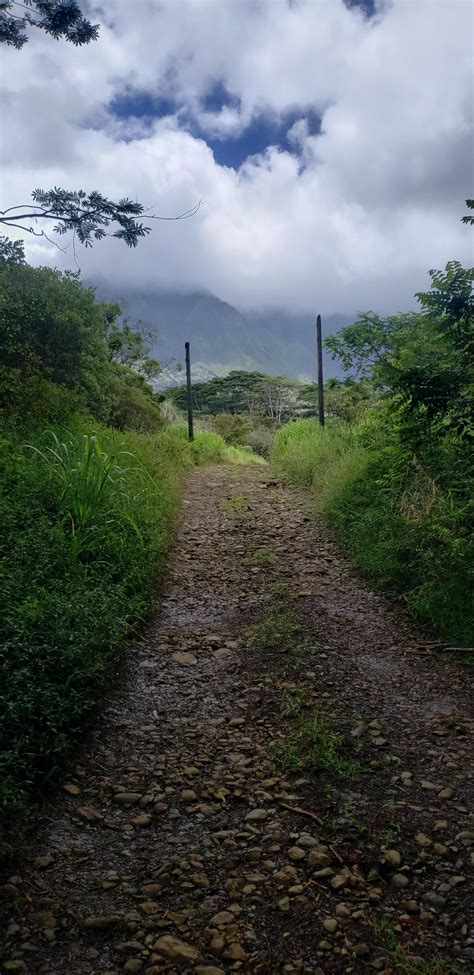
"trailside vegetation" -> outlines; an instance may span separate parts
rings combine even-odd
[[[160,400],[146,378],[160,367],[148,354],[147,336],[142,329],[120,319],[120,306],[96,301],[93,290],[84,287],[77,275],[27,266],[21,247],[4,242],[0,250],[0,361],[2,434],[0,440],[0,518],[2,526],[0,689],[0,820],[55,781],[72,748],[83,732],[86,720],[119,669],[124,641],[147,617],[153,604],[156,581],[173,533],[183,475],[193,464],[251,459],[228,447],[215,432],[198,432],[190,445],[185,428],[167,425],[160,411]]]
[[[404,599],[413,616],[433,628],[446,643],[456,646],[474,645],[474,616],[471,598],[474,563],[472,425],[474,347],[472,283],[474,272],[451,261],[443,272],[431,271],[431,291],[417,294],[421,312],[383,318],[370,312],[360,316],[357,322],[326,340],[326,344],[348,371],[371,385],[376,400],[355,423],[333,420],[322,430],[312,418],[288,424],[277,433],[272,460],[287,479],[312,487],[319,505],[359,569],[368,577]]]

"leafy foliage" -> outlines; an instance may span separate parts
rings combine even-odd
[[[79,4],[74,0],[22,0],[21,5],[12,0],[0,0],[0,42],[21,49],[28,41],[27,27],[35,27],[43,30],[57,40],[62,38],[72,43],[76,46],[87,44],[98,38],[99,26],[91,24],[82,13]],[[19,7],[27,11],[22,16],[17,15]]]
[[[462,217],[462,223],[470,225],[474,224],[474,214],[467,214]],[[474,199],[468,199],[465,201],[467,208],[474,211]]]
[[[7,236],[0,236],[0,263],[4,262],[11,264],[25,264],[24,244],[21,240],[11,241]]]
[[[339,358],[345,369],[370,377],[375,387],[390,397],[393,409],[397,415],[401,434],[416,447],[427,437],[442,437],[450,430],[465,438],[472,437],[473,368],[474,364],[473,318],[474,308],[472,288],[474,269],[465,269],[456,261],[447,264],[445,271],[430,271],[432,286],[429,292],[416,294],[423,312],[381,318],[371,312],[361,315],[357,322],[325,340],[335,359]]]
[[[0,403],[9,412],[21,408],[21,391],[18,379],[22,377],[25,395],[34,387],[40,402],[46,389],[45,384],[52,383],[73,394],[76,408],[81,405],[98,419],[123,429],[127,427],[151,431],[157,429],[160,423],[159,400],[146,380],[159,369],[159,364],[147,356],[147,345],[139,331],[134,331],[129,322],[119,322],[120,308],[117,304],[96,301],[94,291],[82,285],[77,274],[65,273],[46,268],[33,268],[22,263],[0,260],[0,363],[4,381]],[[65,403],[65,396],[59,390],[57,400]],[[46,404],[46,416],[50,407]]]
[[[4,211],[0,211],[0,223],[6,226],[17,227],[36,236],[46,236],[45,231],[35,229],[38,221],[56,221],[53,231],[61,236],[71,232],[76,240],[88,247],[92,247],[94,240],[101,240],[107,236],[122,240],[130,247],[136,247],[140,238],[150,233],[150,229],[136,219],[146,211],[143,205],[125,198],[115,202],[110,200],[96,190],[88,194],[82,190],[67,190],[57,187],[50,190],[35,189],[32,194],[33,204],[22,206],[14,206]]]

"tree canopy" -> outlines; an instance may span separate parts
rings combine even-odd
[[[28,28],[36,28],[42,30],[57,40],[63,39],[79,47],[97,39],[99,32],[99,25],[93,25],[84,15],[76,0],[21,0],[0,0],[0,42],[20,50],[29,40]]]

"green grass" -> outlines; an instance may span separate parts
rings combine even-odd
[[[428,960],[413,953],[400,943],[398,936],[388,922],[375,919],[372,924],[375,933],[382,943],[385,956],[395,975],[459,975],[459,968],[440,956],[433,956]]]
[[[0,652],[0,811],[9,815],[31,795],[40,795],[57,778],[90,713],[103,696],[119,666],[125,639],[149,616],[155,597],[157,577],[164,564],[178,515],[183,474],[195,464],[227,461],[227,447],[217,434],[199,433],[190,445],[184,428],[168,428],[154,435],[114,431],[73,415],[66,429],[28,431],[25,437],[12,430],[0,441],[1,517],[3,539],[1,583],[3,640]]]
[[[272,759],[276,767],[286,772],[324,771],[331,779],[352,778],[359,774],[361,767],[358,762],[346,759],[341,751],[342,738],[330,728],[326,720],[312,705],[307,703],[305,693],[300,693],[289,699],[287,707],[289,722],[286,736],[273,744],[272,751]]]
[[[263,547],[257,549],[249,556],[245,560],[246,564],[253,567],[262,567],[275,564],[277,560],[275,553]]]
[[[249,644],[254,647],[271,650],[276,649],[285,651],[294,649],[301,644],[303,637],[303,630],[291,608],[282,608],[248,628],[246,636]]]
[[[244,496],[240,495],[234,495],[229,498],[222,501],[221,506],[224,511],[242,511],[248,508],[248,500]]]
[[[283,479],[310,487],[314,494],[317,507],[324,515],[361,573],[391,593],[401,596],[414,617],[428,625],[448,643],[460,647],[472,647],[474,643],[474,608],[469,596],[473,586],[474,546],[472,527],[473,506],[467,450],[452,438],[444,444],[425,445],[417,456],[394,439],[386,419],[376,413],[354,426],[330,422],[322,430],[314,420],[296,421],[281,429],[275,439],[273,462]]]

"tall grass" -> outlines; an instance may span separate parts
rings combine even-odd
[[[362,422],[351,426],[330,423],[322,430],[315,420],[302,420],[287,425],[276,436],[273,461],[281,475],[289,481],[311,487],[320,510],[362,573],[387,590],[402,597],[411,613],[450,643],[460,646],[472,646],[474,634],[474,613],[470,596],[473,580],[474,550],[472,530],[473,503],[469,491],[464,450],[453,440],[430,448],[429,444],[417,454],[393,438],[381,412],[370,415]]]
[[[83,729],[85,718],[102,696],[120,662],[124,639],[147,617],[153,605],[157,575],[163,567],[178,512],[183,474],[195,464],[227,460],[227,445],[215,434],[197,433],[194,443],[189,445],[185,428],[168,428],[154,435],[92,427],[91,421],[69,417],[67,430],[29,432],[27,446],[15,431],[0,440],[1,515],[3,539],[1,583],[3,640],[0,649],[0,807],[10,811],[32,793],[40,793],[56,778],[64,760]]]

